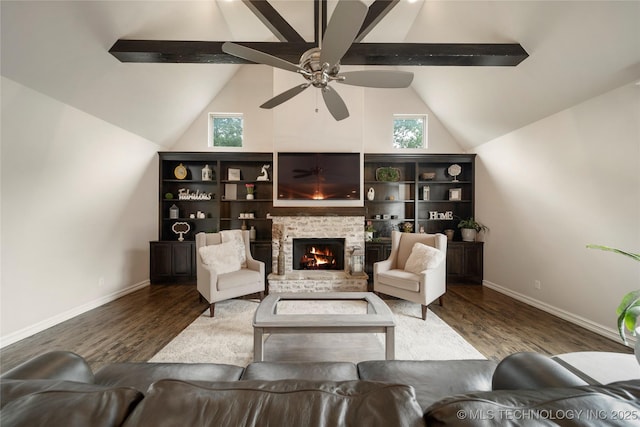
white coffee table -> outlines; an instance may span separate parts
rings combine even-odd
[[[392,312],[386,304],[376,295],[370,292],[319,292],[317,293],[276,293],[268,295],[260,304],[255,313],[253,322],[254,332],[254,361],[262,361],[264,357],[264,335],[269,334],[322,333],[385,333],[385,358],[392,361],[395,357],[395,324]],[[367,302],[367,312],[360,314],[277,314],[278,302],[291,300],[310,301],[320,300],[329,301],[355,301],[360,300]]]

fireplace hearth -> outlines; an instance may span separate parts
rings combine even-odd
[[[329,270],[340,271],[344,270],[344,256],[345,238],[297,238],[293,240],[293,254],[292,261],[293,263],[292,270]]]

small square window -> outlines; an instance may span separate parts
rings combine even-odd
[[[208,147],[243,147],[243,115],[239,113],[209,113],[209,136]]]
[[[427,119],[427,115],[394,115],[393,130],[393,147],[403,149],[422,149],[427,148],[426,128]]]

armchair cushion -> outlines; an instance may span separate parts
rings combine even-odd
[[[418,242],[416,242],[413,246],[411,253],[406,262],[404,269],[413,273],[418,274],[427,269],[435,268],[443,262],[445,257],[444,253],[438,249]]]
[[[240,270],[241,262],[235,249],[235,244],[232,242],[227,242],[216,245],[211,245],[200,247],[199,251],[203,264],[208,268],[213,270],[219,275]]]
[[[414,292],[420,292],[420,276],[408,271],[395,269],[393,270],[385,271],[378,274],[378,283],[384,284],[398,288]]]
[[[244,268],[237,271],[232,272],[220,275],[218,275],[217,287],[218,291],[222,291],[242,286],[246,286],[250,284],[259,284],[261,281],[261,275],[259,272]]]
[[[239,260],[242,268],[246,268],[246,249],[244,240],[242,230],[224,230],[220,232],[222,241],[224,243],[229,242],[231,245],[233,253]]]

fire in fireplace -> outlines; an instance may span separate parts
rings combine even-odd
[[[307,239],[293,239],[293,270],[344,270],[344,250],[345,238],[309,238]]]

